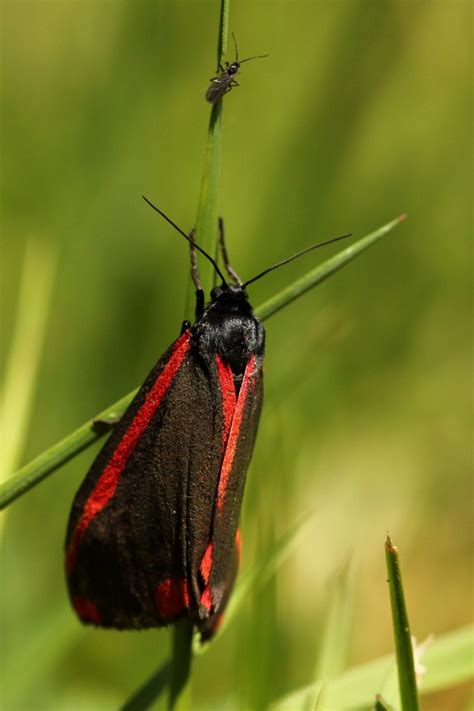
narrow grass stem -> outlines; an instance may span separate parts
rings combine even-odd
[[[419,705],[414,662],[414,657],[407,610],[404,595],[398,551],[388,535],[385,542],[386,560],[395,643],[399,684],[402,711],[419,711]]]
[[[223,102],[219,101],[212,106],[208,131],[204,164],[195,229],[195,237],[200,247],[210,255],[215,255],[218,233],[218,228],[222,143],[222,120]],[[181,711],[190,707],[190,686],[192,654],[193,624],[187,620],[175,626],[172,633],[172,642],[173,648],[171,662],[168,707],[169,711]],[[217,48],[218,66],[222,64],[227,45],[229,8],[230,0],[221,0]],[[211,263],[198,253],[198,262],[201,285],[207,295],[210,291],[215,281],[215,272]],[[194,293],[188,289],[186,308],[191,314],[191,304],[194,304]]]
[[[172,649],[169,686],[168,711],[183,711],[190,708],[190,694],[189,685],[192,655],[193,624],[188,620],[184,620],[173,627]]]
[[[212,106],[208,130],[202,178],[196,220],[196,238],[200,246],[210,255],[214,255],[218,233],[218,228],[222,143],[223,102],[219,101]],[[227,46],[229,7],[230,0],[221,0],[221,6],[218,35],[217,54],[217,66],[221,65],[226,54]],[[198,261],[201,282],[206,295],[210,292],[215,280],[215,273],[210,263],[199,254]],[[192,313],[194,302],[194,291],[191,285],[188,291],[186,302],[187,313]]]
[[[167,686],[170,675],[170,662],[166,661],[151,677],[137,690],[133,694],[121,707],[119,711],[145,711],[151,707]]]

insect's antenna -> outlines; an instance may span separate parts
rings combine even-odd
[[[238,57],[238,50],[236,38],[234,32],[232,32],[232,36],[235,48],[236,59],[235,61],[239,62]]]
[[[158,213],[186,239],[189,243],[209,260],[213,266],[219,276],[222,280],[222,284],[227,284],[226,280],[218,266],[215,260],[203,249],[186,234],[181,228],[177,226],[175,222],[170,218],[161,210],[156,206],[146,197],[143,194],[142,197],[148,205]]]
[[[247,58],[239,61],[239,64],[241,64],[254,59],[261,58],[265,58],[271,56],[268,54],[264,54],[266,55],[258,55]]]
[[[275,264],[266,269],[251,279],[245,282],[242,286],[242,289],[261,278],[270,272],[282,266],[287,264],[309,252],[313,250],[333,243],[351,236],[351,232],[341,236],[319,243],[314,244]]]

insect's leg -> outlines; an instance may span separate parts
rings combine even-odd
[[[236,79],[232,79],[231,85],[234,86],[240,86],[240,84]]]
[[[235,270],[230,263],[229,260],[225,239],[224,224],[223,220],[220,216],[218,223],[219,227],[219,245],[221,252],[225,268],[230,277],[239,285],[243,283],[239,276]]]
[[[200,279],[197,262],[197,251],[194,245],[195,239],[195,231],[193,228],[189,235],[191,241],[190,248],[191,275],[196,291],[196,301],[195,312],[196,318],[200,317],[204,311],[204,293]]]

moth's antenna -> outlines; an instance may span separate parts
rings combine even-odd
[[[147,204],[159,214],[172,226],[196,249],[208,259],[211,263],[219,276],[222,280],[222,284],[227,284],[226,280],[218,266],[215,260],[203,249],[195,242],[170,218],[161,210],[156,206],[146,197],[142,195],[143,198]]]
[[[313,250],[333,243],[351,236],[351,232],[341,236],[319,243],[314,244],[279,262],[271,266],[243,284],[242,289],[261,278],[270,272],[282,266],[287,264],[309,252]]]
[[[234,61],[238,62],[238,50],[236,38],[234,32],[232,32],[232,36],[235,48],[236,60]]]

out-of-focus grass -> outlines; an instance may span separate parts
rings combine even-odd
[[[382,697],[392,699],[394,708],[406,708],[401,706],[397,684],[397,665],[396,656],[391,654],[348,669],[337,677],[316,682],[309,686],[296,690],[275,702],[271,707],[273,711],[305,711],[309,708],[314,708],[314,699],[320,700],[323,695],[322,708],[326,711],[333,709],[371,708],[376,698],[375,689],[382,689]],[[472,659],[474,640],[474,632],[472,625],[433,639],[421,658],[426,671],[420,680],[421,693],[428,695],[424,699],[424,706],[429,709],[437,707],[436,696],[432,693],[450,684],[454,685],[469,681],[472,674]],[[456,699],[456,695],[452,694],[452,699]],[[447,708],[455,708],[453,704]]]
[[[472,122],[468,61],[471,7],[465,2],[247,3],[234,0],[229,26],[237,33],[241,55],[271,52],[271,60],[242,66],[241,85],[226,98],[222,208],[232,261],[244,278],[312,241],[350,230],[360,235],[404,210],[411,216],[404,229],[335,278],[271,320],[267,327],[266,402],[244,503],[244,568],[310,506],[317,507],[317,517],[279,576],[251,598],[233,628],[195,665],[194,692],[197,707],[232,708],[249,699],[269,700],[310,681],[327,610],[325,589],[351,548],[365,544],[356,583],[350,665],[366,662],[393,649],[380,540],[388,528],[404,552],[404,572],[412,629],[419,639],[463,626],[469,618],[471,579],[466,561],[470,548],[470,396],[470,266],[467,258],[472,180],[467,154]],[[179,329],[188,274],[187,251],[142,203],[140,194],[152,194],[184,230],[193,226],[209,112],[202,95],[215,68],[215,3],[5,2],[2,8],[3,249],[2,358],[14,333],[14,308],[25,243],[29,234],[55,235],[61,260],[24,462],[138,384]],[[168,654],[168,632],[112,633],[83,629],[68,614],[62,575],[62,540],[71,499],[94,454],[89,451],[70,464],[65,476],[51,480],[13,506],[5,531],[3,565],[5,653],[24,682],[6,688],[6,708],[29,709],[33,700],[44,708],[116,708]],[[253,286],[251,300],[260,304],[307,268],[294,264]],[[20,655],[37,638],[41,642],[34,679]]]
[[[0,482],[4,481],[12,474],[21,458],[32,409],[37,372],[42,350],[52,287],[54,279],[55,257],[47,243],[30,239],[26,244],[16,308],[14,332],[9,340],[2,389],[0,424],[1,433],[0,474]]]

